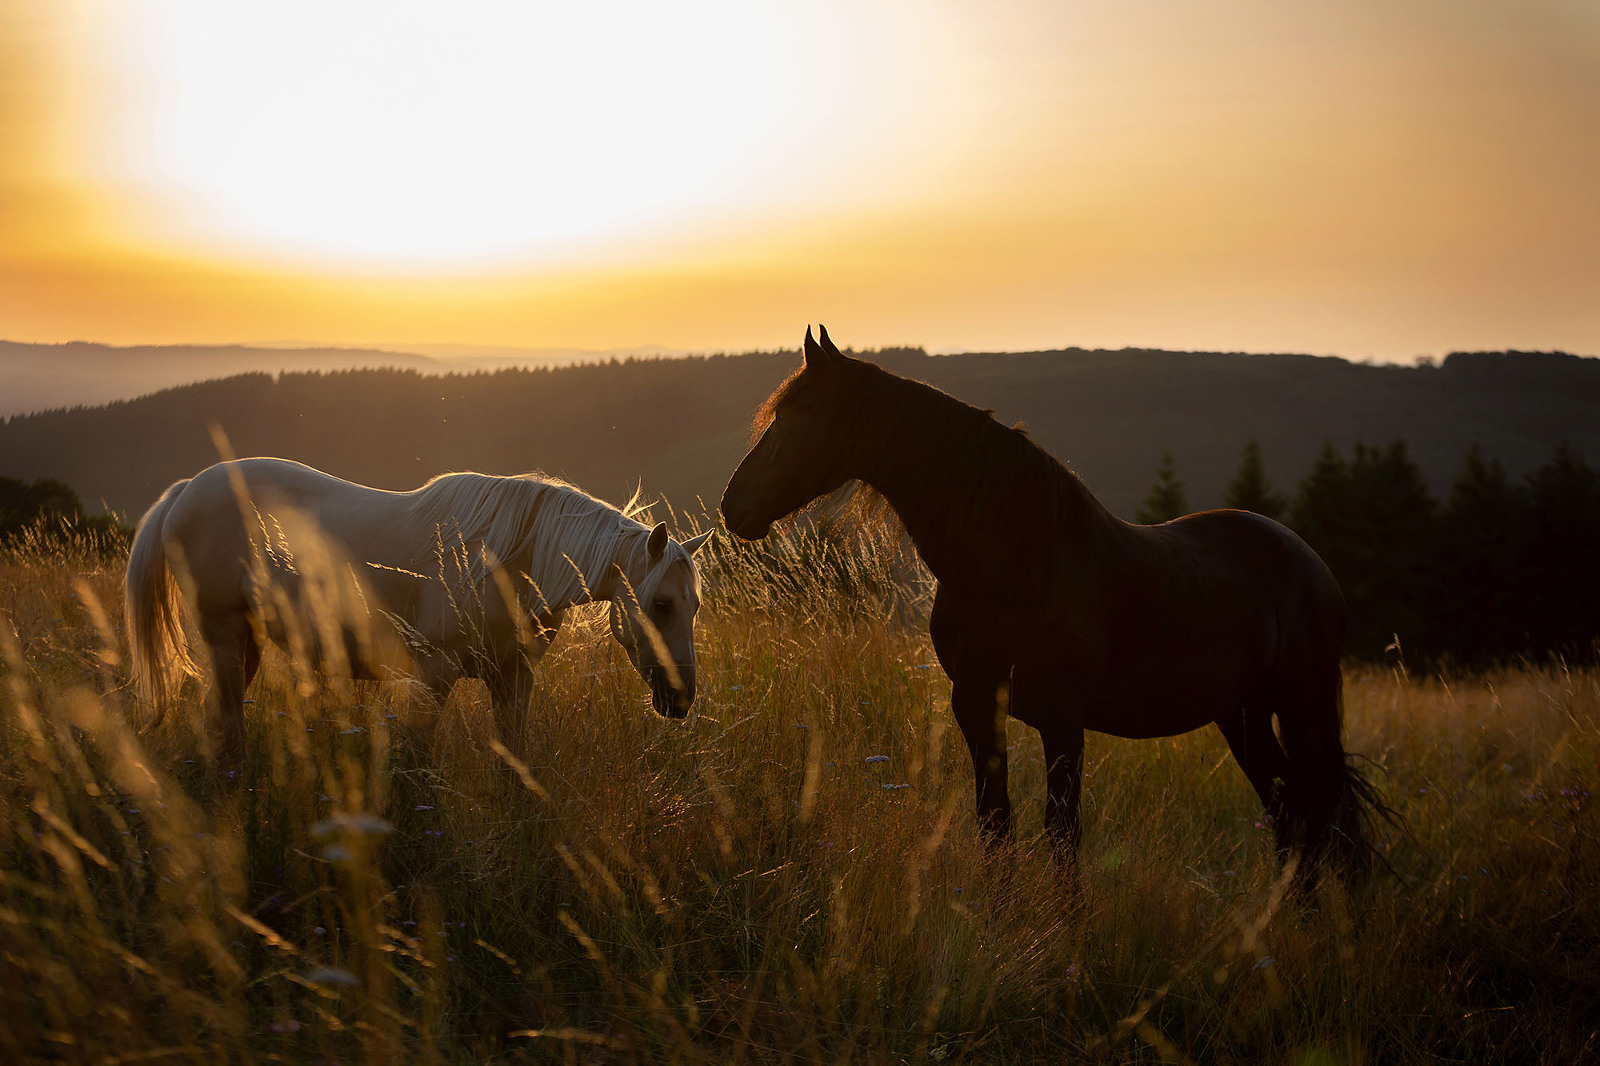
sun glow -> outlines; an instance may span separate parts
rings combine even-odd
[[[449,342],[601,348],[656,344],[695,350],[793,344],[794,323],[823,318],[860,345],[923,343],[934,349],[1125,345],[1332,352],[1393,358],[1504,345],[1593,351],[1600,322],[1600,212],[1593,191],[1600,150],[1600,8],[1561,0],[1413,0],[1402,13],[1385,0],[1138,0],[1130,4],[924,0],[279,0],[0,0],[0,323],[13,338],[120,342],[307,339],[348,344]]]
[[[601,0],[452,5],[423,2],[330,3],[295,0],[266,6],[193,2],[138,5],[107,43],[121,55],[117,122],[100,147],[98,165],[138,192],[127,211],[146,235],[158,231],[210,250],[373,267],[546,260],[573,248],[685,229],[700,218],[801,194],[796,158],[823,126],[838,120],[862,85],[829,37],[827,7],[793,8],[734,0]]]

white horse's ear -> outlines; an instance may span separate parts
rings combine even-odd
[[[664,522],[659,522],[651,531],[647,545],[649,557],[653,560],[659,558],[666,547],[669,537],[668,529]]]
[[[823,343],[819,345],[815,339],[808,324],[803,348],[804,364],[807,369],[829,363],[840,357],[840,354],[828,339],[825,327],[820,327]]]
[[[681,543],[688,554],[693,555],[698,552],[703,545],[707,542],[711,535],[711,531],[707,530],[701,534]]]

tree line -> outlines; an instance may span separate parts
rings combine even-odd
[[[1546,462],[1518,482],[1509,477],[1500,462],[1471,444],[1444,499],[1436,499],[1401,437],[1384,447],[1357,442],[1348,456],[1327,443],[1291,495],[1281,494],[1268,481],[1259,444],[1249,441],[1226,494],[1225,505],[1284,521],[1322,556],[1342,585],[1348,609],[1347,651],[1367,659],[1396,653],[1411,661],[1479,666],[1521,657],[1592,661],[1600,656],[1600,473],[1571,445],[1559,442]],[[1146,524],[1167,521],[1189,512],[1171,451],[1164,454],[1154,483],[1135,519]]]
[[[87,514],[76,492],[69,486],[57,480],[47,478],[30,481],[0,476],[0,550],[15,546],[70,541],[108,553],[120,551],[125,545],[129,531],[119,526],[114,516]]]

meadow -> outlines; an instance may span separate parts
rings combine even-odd
[[[1044,773],[1037,737],[1013,722],[1009,741],[1020,832],[1013,851],[987,854],[973,824],[971,767],[925,632],[928,580],[889,533],[868,531],[841,541],[790,529],[759,549],[713,540],[699,629],[700,699],[684,724],[655,718],[644,687],[596,614],[569,629],[542,664],[526,734],[499,746],[482,686],[461,683],[429,737],[402,685],[318,680],[272,652],[249,695],[248,762],[235,783],[210,780],[194,686],[158,725],[129,695],[120,630],[122,561],[73,544],[25,543],[0,558],[0,1057],[9,1062],[260,1061],[876,1062],[1557,1063],[1593,1059],[1600,1044],[1600,673],[1549,662],[1444,678],[1411,674],[1400,661],[1346,668],[1347,739],[1404,823],[1379,838],[1384,861],[1368,884],[1349,893],[1327,881],[1310,900],[1286,897],[1258,802],[1215,729],[1163,741],[1087,740],[1084,848],[1076,891],[1060,878],[1041,834]]]

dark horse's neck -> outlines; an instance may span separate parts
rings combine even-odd
[[[927,385],[874,369],[862,375],[856,400],[863,421],[854,474],[885,497],[901,519],[930,570],[951,592],[1010,597],[1034,589],[1058,591],[1074,566],[1088,564],[1097,545],[1119,524],[1075,475],[1020,431],[1000,424],[988,413]]]

